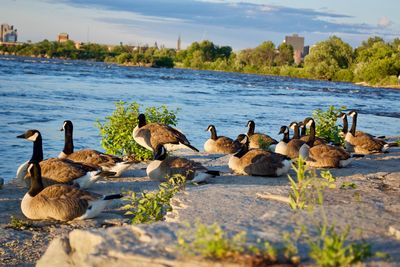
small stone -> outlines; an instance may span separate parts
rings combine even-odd
[[[399,228],[392,225],[393,226],[389,226],[388,232],[389,230],[389,235],[393,236],[398,240],[400,240],[400,230]]]

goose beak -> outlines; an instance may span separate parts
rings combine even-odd
[[[60,131],[64,131],[63,127],[62,129],[61,127]]]
[[[21,134],[21,135],[16,136],[16,138],[21,138],[25,139],[25,134]]]

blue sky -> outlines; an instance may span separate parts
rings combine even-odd
[[[175,47],[177,38],[181,35],[183,47],[193,42],[208,39],[220,45],[230,45],[236,50],[256,46],[263,41],[270,40],[277,44],[283,40],[285,35],[296,33],[305,37],[306,44],[312,44],[333,35],[337,35],[355,47],[370,36],[377,35],[389,40],[400,36],[400,0],[383,0],[379,1],[367,0],[234,0],[174,0],[170,1],[164,0],[2,0],[0,10],[0,23],[13,24],[18,29],[20,41],[31,40],[35,42],[45,39],[54,40],[59,32],[68,32],[72,40],[87,41],[109,44],[123,43],[137,45],[158,43],[170,47]]]

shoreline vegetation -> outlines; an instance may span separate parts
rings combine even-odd
[[[295,64],[293,58],[293,46],[283,43],[276,47],[272,41],[266,41],[254,48],[249,48],[234,52],[230,46],[219,46],[208,40],[193,43],[183,50],[153,47],[135,47],[121,44],[116,46],[110,46],[91,43],[77,45],[71,40],[62,43],[46,40],[32,44],[25,43],[14,46],[0,46],[0,55],[8,55],[79,60],[92,60],[127,66],[147,67],[182,68],[216,71],[221,71],[263,75],[286,76],[296,78],[342,82],[349,82],[364,86],[396,88],[400,88],[400,37],[386,43],[381,37],[371,37],[354,49],[335,35],[325,40],[317,43],[311,47],[310,52],[299,65]]]

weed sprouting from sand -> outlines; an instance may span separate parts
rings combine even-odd
[[[289,195],[289,204],[292,209],[303,209],[317,203],[320,204],[322,191],[326,188],[335,188],[336,186],[335,182],[336,180],[333,176],[329,171],[321,171],[319,178],[314,170],[308,170],[305,164],[304,159],[300,156],[296,163],[292,164],[292,168],[296,173],[296,177],[292,177],[288,175],[289,180],[291,189]]]
[[[351,182],[343,182],[340,187],[340,189],[356,189],[357,187],[357,185],[355,183]]]
[[[169,178],[167,182],[164,182],[159,185],[159,190],[156,192],[142,192],[138,194],[135,192],[130,193],[128,197],[124,198],[131,203],[124,205],[123,207],[124,210],[128,210],[124,215],[133,215],[131,222],[133,224],[146,223],[150,223],[158,221],[163,220],[165,214],[172,209],[171,206],[170,201],[173,196],[184,187],[186,179],[183,175],[174,175],[173,177]]]
[[[30,223],[27,221],[22,220],[17,218],[13,216],[10,216],[10,223],[9,221],[8,227],[14,229],[19,230],[23,230],[27,229],[31,227],[31,223]]]
[[[278,248],[267,241],[258,240],[256,245],[247,244],[247,233],[243,231],[232,235],[222,229],[222,227],[216,223],[208,225],[196,222],[194,226],[186,223],[186,227],[178,232],[178,248],[182,250],[185,254],[192,256],[200,256],[211,260],[228,261],[237,262],[247,266],[267,266],[279,262],[292,263],[289,258],[284,257],[285,251],[290,251],[294,248]]]
[[[229,238],[227,234],[218,224],[207,225],[197,222],[194,229],[189,228],[185,231],[178,232],[178,244],[186,251],[193,254],[202,256],[206,258],[218,259],[230,257],[243,253],[245,248],[246,238],[245,232],[241,232]],[[192,235],[192,231],[194,231],[194,235]]]

